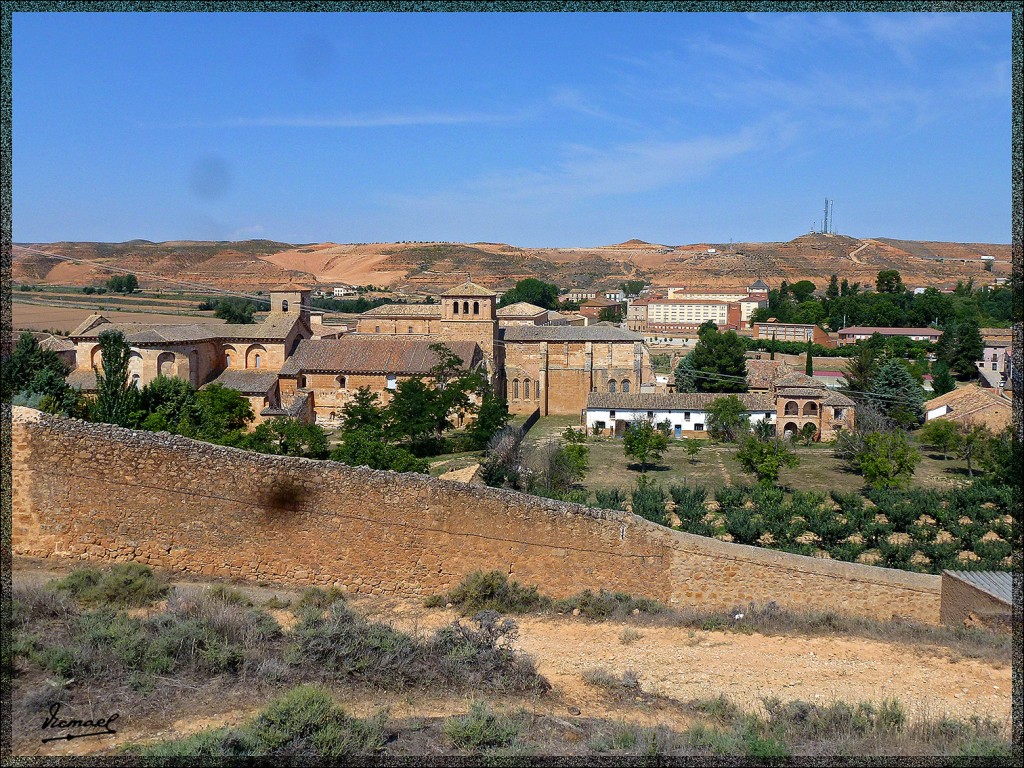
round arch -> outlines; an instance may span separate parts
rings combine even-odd
[[[788,401],[785,405],[784,411],[784,415],[789,416],[799,416],[799,404],[794,401]]]
[[[818,416],[818,408],[816,402],[810,401],[805,403],[803,409],[803,416]]]
[[[247,348],[246,353],[245,368],[262,368],[266,366],[266,360],[267,352],[264,346],[260,344],[253,344]]]

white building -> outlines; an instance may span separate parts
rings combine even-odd
[[[638,421],[649,421],[657,425],[667,421],[670,425],[670,434],[676,438],[688,437],[703,434],[706,430],[708,416],[712,403],[719,398],[729,397],[729,393],[684,393],[666,394],[644,393],[607,393],[591,392],[588,397],[587,406],[583,414],[583,422],[589,433],[621,435],[630,423]],[[776,407],[774,398],[768,393],[739,393],[735,395],[744,403],[751,425],[765,419],[775,424]]]

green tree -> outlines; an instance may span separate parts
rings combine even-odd
[[[957,424],[947,419],[933,419],[925,424],[922,428],[919,435],[922,442],[933,447],[942,453],[944,460],[948,459],[949,453],[957,449],[961,441],[961,431]]]
[[[873,346],[859,342],[856,346],[856,352],[854,356],[848,359],[847,369],[844,375],[844,388],[854,393],[865,393],[869,391],[873,377],[879,366],[878,353]]]
[[[553,284],[547,283],[535,278],[527,278],[517,282],[514,288],[504,293],[498,307],[504,307],[519,302],[525,302],[551,310],[557,308],[558,302],[558,287]]]
[[[903,292],[904,288],[900,274],[896,269],[889,269],[880,271],[877,275],[876,280],[876,292],[890,294]]]
[[[646,420],[639,420],[630,423],[627,427],[624,436],[624,451],[626,456],[634,459],[640,463],[642,473],[646,473],[647,465],[658,461],[668,448],[668,436],[665,431]]]
[[[989,446],[992,434],[988,427],[983,423],[967,422],[959,424],[960,438],[957,448],[959,457],[966,462],[969,476],[973,476],[973,465],[976,460],[984,466],[983,454]]]
[[[776,426],[767,418],[763,418],[753,423],[752,430],[755,438],[764,441],[770,440],[776,437],[777,433]]]
[[[41,395],[40,409],[46,412],[66,415],[78,418],[86,417],[88,413],[88,402],[83,396],[79,389],[71,387],[65,379],[65,370],[47,367],[40,370],[33,378],[27,388],[28,393]]]
[[[978,376],[977,361],[981,360],[984,352],[984,344],[977,321],[966,319],[957,323],[954,327],[955,337],[948,357],[944,360],[949,366],[952,372],[963,378],[974,378]]]
[[[441,393],[435,388],[427,384],[422,378],[413,377],[399,383],[392,399],[385,411],[393,435],[407,438],[414,445],[423,443],[427,437],[435,435],[439,420],[443,418],[447,424],[447,411],[443,409]]]
[[[372,391],[367,387],[361,387],[355,392],[350,400],[343,405],[341,412],[343,422],[341,428],[341,432],[364,430],[380,435],[386,431],[387,419],[384,408],[380,403],[378,393]]]
[[[990,475],[992,480],[998,483],[1009,485],[1016,484],[1015,471],[1019,464],[1019,459],[1014,463],[1014,451],[1013,428],[1012,424],[1006,426],[1001,432],[991,435],[987,445],[978,458],[980,463],[986,472]]]
[[[875,432],[865,435],[859,452],[854,459],[854,466],[863,476],[868,485],[875,488],[886,487],[896,488],[905,486],[912,476],[915,468],[921,459],[920,453],[910,442],[905,432],[898,430],[885,432]]]
[[[240,297],[227,297],[216,302],[214,309],[215,316],[231,324],[254,324],[255,303]]]
[[[624,293],[628,297],[633,297],[638,296],[645,286],[646,282],[640,279],[626,280],[620,285]]]
[[[789,286],[789,290],[797,304],[799,304],[809,300],[817,288],[813,282],[806,280],[801,280]]]
[[[155,378],[140,391],[140,408],[143,415],[140,427],[145,430],[179,432],[179,424],[195,425],[201,422],[196,401],[196,392],[187,381],[174,377],[161,376]]]
[[[675,392],[688,393],[698,392],[697,383],[696,372],[693,366],[690,353],[682,357],[678,362],[674,371],[675,387]]]
[[[489,386],[483,391],[482,400],[476,418],[467,430],[471,436],[474,443],[478,449],[483,449],[494,434],[498,433],[507,425],[511,418],[506,400],[495,395]]]
[[[809,422],[801,426],[798,432],[793,437],[794,440],[798,440],[805,445],[810,445],[814,440],[817,435],[817,428],[813,423]]]
[[[45,370],[52,370],[63,379],[67,372],[67,368],[56,352],[43,349],[32,333],[26,331],[21,333],[10,355],[4,358],[2,364],[2,393],[4,401],[9,401],[14,394],[27,389],[38,374]],[[42,391],[35,388],[36,393]]]
[[[714,439],[726,442],[735,442],[739,435],[749,430],[749,418],[744,404],[736,395],[725,396],[714,400],[708,409],[707,430]]]
[[[430,369],[437,395],[433,413],[435,434],[439,437],[446,430],[453,427],[452,418],[462,419],[477,412],[478,408],[470,397],[472,393],[481,391],[488,385],[478,372],[466,370],[463,359],[449,349],[445,344],[438,342],[429,346],[437,358],[437,363]]]
[[[837,278],[837,275],[833,274],[830,277],[828,286],[825,292],[825,298],[831,301],[840,297],[840,289]]]
[[[730,330],[723,333],[715,331],[702,333],[694,349],[688,356],[693,369],[698,391],[705,392],[743,392],[747,390],[746,377],[745,345],[735,332]]]
[[[881,412],[899,426],[905,428],[915,427],[924,421],[924,393],[920,385],[916,382],[904,363],[897,359],[889,359],[879,367],[871,381],[868,397]]]
[[[610,322],[618,324],[622,322],[623,318],[623,310],[620,304],[613,307],[611,306],[601,309],[598,315],[598,320],[604,322]]]
[[[307,423],[287,417],[277,417],[259,425],[241,441],[239,447],[244,447],[264,453],[279,455],[322,459],[328,457],[329,449],[327,437],[323,429],[314,423]]]
[[[934,395],[938,396],[953,391],[956,387],[956,381],[950,372],[948,365],[942,362],[938,361],[933,366],[933,371],[932,388]]]
[[[340,444],[330,454],[330,459],[352,466],[365,466],[372,469],[405,472],[427,473],[429,466],[427,460],[415,457],[412,453],[403,448],[389,445],[381,439],[379,434],[366,429],[354,429],[344,433]]]
[[[138,290],[138,282],[135,275],[130,273],[123,275],[117,275],[108,279],[106,285],[107,289],[113,292],[117,292],[129,294]]]
[[[777,482],[781,471],[783,467],[794,468],[799,465],[799,459],[782,440],[776,438],[768,440],[759,440],[753,437],[746,437],[735,456],[745,471],[756,476],[759,483],[772,485]]]
[[[218,384],[209,384],[195,394],[197,421],[190,425],[182,425],[182,434],[200,439],[227,444],[232,444],[242,437],[242,432],[255,417],[249,400],[238,391]]]
[[[101,368],[94,368],[97,381],[97,397],[92,409],[92,420],[128,427],[135,425],[138,414],[139,391],[130,377],[129,364],[132,351],[123,334],[117,331],[105,331],[99,334],[98,340],[101,353]]]
[[[696,438],[685,438],[683,441],[683,445],[689,458],[690,464],[696,464],[697,457],[704,446],[704,441]]]
[[[807,345],[805,364],[805,375],[809,376],[813,376],[814,372],[813,359],[813,342],[809,338]]]

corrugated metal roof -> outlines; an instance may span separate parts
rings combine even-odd
[[[1012,604],[1012,573],[996,571],[962,571],[944,570],[943,574],[964,582],[1008,604]]]

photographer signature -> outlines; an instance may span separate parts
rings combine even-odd
[[[51,729],[63,730],[70,729],[94,729],[85,733],[67,733],[63,735],[50,737],[41,739],[43,743],[59,740],[70,740],[78,738],[116,734],[116,730],[111,727],[112,723],[119,718],[119,713],[115,713],[104,718],[90,719],[63,719],[59,717],[61,703],[53,703],[49,709],[49,715],[44,721],[41,727],[42,730]]]

